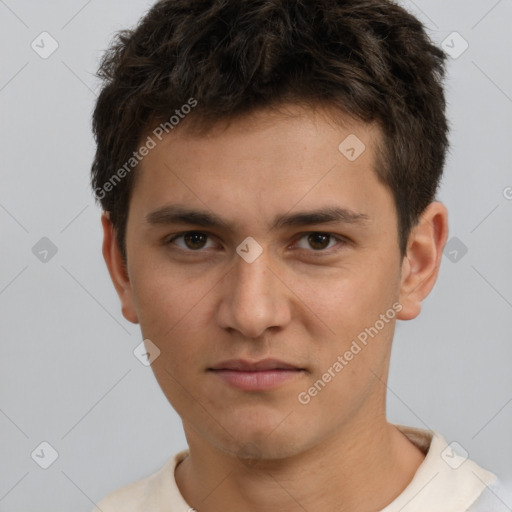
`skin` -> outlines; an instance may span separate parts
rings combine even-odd
[[[151,366],[164,393],[182,419],[191,454],[175,469],[176,483],[187,502],[200,512],[228,510],[279,511],[315,510],[371,512],[385,507],[406,488],[425,455],[385,419],[386,386],[395,321],[415,318],[435,282],[448,232],[446,207],[437,201],[430,204],[409,237],[406,257],[399,257],[397,218],[391,191],[378,180],[374,170],[375,148],[380,136],[379,127],[343,118],[344,124],[334,123],[327,110],[290,105],[277,111],[264,110],[217,126],[207,134],[198,135],[188,131],[185,124],[169,134],[141,161],[130,205],[127,226],[127,264],[124,268],[107,213],[102,218],[104,233],[103,253],[126,319],[141,326],[143,337],[155,343],[162,352]],[[261,360],[272,357],[305,369],[272,391],[246,391],[232,387],[207,369],[227,359]],[[372,325],[397,301],[403,308],[306,406],[298,402],[298,394],[307,390],[346,352],[357,335]],[[271,228],[275,216],[336,206],[367,215],[362,223],[330,222]],[[149,224],[147,215],[165,205],[180,205],[212,213],[224,218],[230,227],[206,227],[192,223]],[[338,149],[339,143],[353,133],[366,145],[366,150],[352,163]],[[254,238],[264,251],[254,262],[248,264],[235,250],[248,235]],[[207,234],[193,241],[172,237],[189,231]],[[311,233],[333,234],[325,239],[307,237]]]

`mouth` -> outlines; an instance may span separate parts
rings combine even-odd
[[[208,369],[208,371],[220,378],[229,385],[247,391],[261,391],[275,388],[285,383],[298,378],[305,374],[305,369],[276,359],[266,359],[261,361],[252,362],[244,360],[229,360],[218,364]]]
[[[233,371],[252,372],[278,370],[301,370],[303,369],[276,359],[269,359],[271,358],[253,362],[240,359],[236,360],[227,360],[216,365],[208,369],[214,371],[231,370]]]

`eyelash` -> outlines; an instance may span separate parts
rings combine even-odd
[[[337,236],[331,233],[320,231],[312,231],[300,234],[300,237],[296,239],[296,243],[305,237],[312,235],[324,235],[330,237],[329,244],[332,240],[336,240],[342,246],[347,244],[347,240],[343,237]],[[176,240],[185,236],[185,235],[196,234],[202,235],[208,237],[207,242],[213,237],[206,232],[192,230],[180,233],[168,238],[164,241],[164,245],[171,245]],[[331,254],[331,252],[342,249],[341,247],[335,248],[335,246],[317,250],[311,249],[312,250],[304,249],[298,249],[313,253],[320,256],[324,254]],[[202,253],[204,248],[195,250],[181,247],[177,247],[184,252],[193,253]]]

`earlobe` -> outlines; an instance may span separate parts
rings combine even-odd
[[[119,249],[115,235],[114,228],[110,220],[108,212],[103,212],[101,219],[104,234],[103,241],[102,252],[111,278],[121,302],[122,314],[129,321],[133,323],[138,323],[138,319],[133,299],[133,294],[130,279]]]
[[[396,318],[403,320],[409,320],[415,318],[421,312],[421,303],[428,295],[436,282],[442,257],[442,253],[448,234],[448,214],[445,206],[439,202],[432,202],[425,210],[421,216],[418,223],[412,230],[410,234],[406,254],[402,263],[400,293],[400,301],[402,309]]]

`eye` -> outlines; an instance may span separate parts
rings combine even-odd
[[[198,252],[202,249],[215,247],[209,234],[197,231],[189,231],[172,236],[165,241],[165,245],[175,245],[184,251],[193,252]],[[296,244],[299,249],[304,249],[315,252],[327,252],[337,245],[342,245],[346,243],[344,239],[329,233],[321,232],[310,232],[301,236]],[[212,245],[207,246],[209,240]]]
[[[337,237],[329,233],[319,232],[312,232],[304,235],[298,241],[305,239],[307,246],[302,245],[302,247],[298,244],[299,248],[304,249],[308,249],[312,248],[316,252],[329,252],[325,250],[336,246],[336,243],[331,244],[331,242],[341,242],[341,246],[346,242],[341,238]]]
[[[167,239],[165,243],[166,245],[173,244],[177,245],[181,249],[193,252],[197,252],[201,249],[205,248],[205,244],[207,243],[209,236],[205,233],[197,231],[190,231],[188,232],[182,233],[174,236],[169,239]],[[182,239],[185,245],[180,245],[175,241]]]

